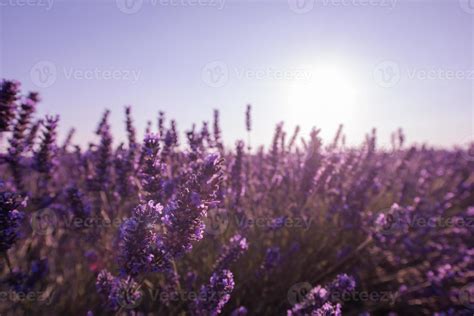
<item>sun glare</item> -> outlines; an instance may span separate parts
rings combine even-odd
[[[358,92],[354,80],[350,71],[344,68],[331,65],[327,66],[312,67],[306,79],[298,80],[292,83],[289,89],[288,96],[289,116],[296,121],[302,121],[309,124],[322,126],[323,125],[344,123],[348,120],[353,117],[357,102]]]

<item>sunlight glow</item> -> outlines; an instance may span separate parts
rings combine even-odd
[[[291,83],[288,93],[288,114],[293,121],[302,121],[306,124],[317,125],[320,127],[323,125],[333,125],[346,122],[355,115],[358,95],[358,90],[354,79],[351,73],[348,69],[334,65],[311,66],[309,79],[295,81]]]

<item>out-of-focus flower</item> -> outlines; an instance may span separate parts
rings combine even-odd
[[[242,306],[239,307],[232,311],[231,316],[246,316],[248,313],[248,311],[246,307]]]
[[[229,269],[231,264],[238,260],[238,259],[248,248],[248,243],[245,237],[241,236],[240,234],[236,234],[230,239],[229,244],[224,247],[216,263],[214,270],[218,270]]]
[[[32,261],[30,271],[27,273],[22,272],[19,270],[14,270],[11,274],[7,276],[6,282],[15,292],[25,294],[32,292],[39,283],[48,275],[49,271],[48,259],[41,259]]]
[[[44,129],[39,150],[35,153],[34,162],[34,166],[37,171],[45,175],[45,177],[47,180],[51,177],[53,173],[53,169],[57,163],[56,158],[56,150],[57,124],[59,120],[59,116],[46,116],[46,119],[44,123]]]
[[[209,315],[214,316],[220,314],[224,305],[230,300],[230,295],[234,288],[234,281],[232,272],[228,270],[221,270],[216,272],[211,276],[209,284],[202,286],[197,300],[195,301],[193,311],[194,315],[200,316]]]
[[[8,192],[0,192],[0,254],[8,251],[17,240],[19,235],[19,230],[21,222],[23,218],[23,213],[17,209],[26,205],[25,200],[18,195],[14,193]]]
[[[345,274],[340,274],[326,288],[319,285],[313,288],[305,297],[303,301],[294,305],[293,308],[287,311],[287,315],[290,316],[323,315],[338,316],[342,315],[340,302],[343,297],[351,292],[355,289],[355,282],[354,278]]]
[[[103,270],[97,275],[96,286],[98,292],[103,298],[108,309],[115,311],[122,309],[126,310],[135,308],[140,304],[143,294],[138,285],[134,280],[129,277],[125,278],[120,278],[112,276],[107,270]]]
[[[15,103],[18,97],[17,96],[20,90],[20,84],[18,81],[8,80],[2,80],[0,87],[0,132],[8,131],[10,128],[10,124],[15,116],[16,105]]]

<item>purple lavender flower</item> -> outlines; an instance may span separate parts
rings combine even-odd
[[[27,274],[16,269],[7,277],[6,282],[14,291],[18,293],[25,294],[32,292],[38,285],[42,281],[43,281],[49,272],[49,267],[47,259],[41,259],[32,261],[30,270]]]
[[[136,130],[134,126],[133,125],[133,120],[131,114],[131,106],[127,106],[125,107],[126,119],[126,127],[128,140],[129,144],[129,148],[132,149],[136,148],[137,145],[136,140]]]
[[[59,120],[59,116],[54,117],[50,116],[46,116],[46,120],[44,124],[44,129],[40,146],[39,150],[35,153],[34,162],[34,166],[37,171],[44,174],[46,179],[50,179],[53,173],[53,168],[56,164],[56,144],[57,128],[57,124]]]
[[[81,192],[76,186],[71,186],[66,189],[66,199],[69,209],[75,218],[84,219],[88,218],[91,214],[92,207],[88,202],[83,192]]]
[[[328,302],[323,305],[323,306],[312,313],[312,315],[317,316],[342,316],[341,307],[341,305],[340,304],[336,304],[334,305]]]
[[[154,226],[159,223],[162,215],[163,207],[159,204],[155,204],[152,200],[147,203],[138,205],[135,209],[132,217],[126,220],[122,225],[120,229],[119,257],[119,261],[123,273],[134,276],[143,273],[162,270],[167,262],[165,260],[166,254],[161,246],[162,242]]]
[[[224,306],[230,299],[230,295],[234,288],[234,281],[232,272],[228,270],[222,270],[215,273],[211,276],[209,284],[202,286],[199,294],[199,298],[195,301],[193,311],[194,315],[199,316],[209,315],[214,316],[221,313]]]
[[[138,176],[141,181],[143,192],[143,200],[152,200],[159,201],[162,197],[162,189],[163,185],[162,174],[166,166],[160,162],[159,149],[159,139],[158,135],[150,134],[145,136],[142,148],[140,168]]]
[[[40,119],[33,123],[25,140],[25,151],[31,151],[35,145],[37,134],[40,128],[43,124],[43,120],[41,119]]]
[[[246,316],[248,313],[248,311],[246,307],[242,306],[239,307],[232,311],[231,316]]]
[[[203,219],[210,204],[213,202],[221,180],[221,161],[217,155],[211,155],[201,162],[195,162],[195,171],[191,171],[186,174],[184,180],[177,193],[176,198],[169,202],[164,211],[163,221],[166,227],[167,232],[164,238],[164,245],[166,252],[175,257],[185,253],[191,249],[193,242],[203,239],[204,226]]]
[[[336,316],[341,315],[341,307],[340,303],[345,295],[351,292],[355,289],[355,283],[354,278],[345,274],[340,274],[326,288],[319,285],[313,288],[305,297],[303,301],[294,305],[292,309],[287,311],[287,316],[321,315]]]
[[[95,167],[96,176],[95,180],[95,184],[99,190],[103,190],[107,187],[110,176],[110,166],[112,158],[112,136],[110,132],[110,126],[108,122],[109,113],[108,109],[104,114],[102,119],[97,130],[97,134],[99,135],[101,139],[100,144],[97,151],[97,161]]]
[[[239,234],[236,234],[230,239],[229,244],[224,247],[216,263],[214,270],[218,270],[229,269],[231,264],[238,260],[241,255],[248,249],[248,243],[246,239]]]
[[[300,130],[300,126],[298,124],[295,128],[294,132],[292,136],[288,145],[288,152],[292,152],[291,151],[296,142],[296,140],[298,136]]]
[[[240,204],[240,199],[244,192],[243,181],[242,168],[243,166],[244,144],[242,141],[238,141],[236,145],[236,154],[234,163],[231,170],[231,191],[234,196],[234,205],[237,209]]]
[[[300,191],[304,196],[301,202],[304,203],[313,185],[313,181],[316,174],[321,164],[320,155],[321,140],[318,136],[320,130],[313,129],[310,136],[311,138],[306,159],[303,168],[303,175],[301,181],[300,187]]]
[[[8,192],[0,192],[0,253],[6,253],[18,239],[19,230],[21,221],[23,218],[23,213],[17,210],[19,209],[17,208],[26,206],[25,200],[18,195],[14,193]]]
[[[251,105],[249,104],[247,104],[246,113],[245,118],[246,116],[246,121],[245,119],[246,124],[246,128],[247,132],[250,132],[251,130]]]
[[[2,80],[0,87],[0,132],[8,131],[10,128],[10,122],[14,119],[15,115],[16,105],[15,103],[18,97],[17,96],[19,92],[20,88],[20,84],[18,81]]]
[[[160,138],[164,138],[165,134],[165,125],[164,127],[165,121],[165,113],[161,111],[159,112],[158,123],[158,128],[159,136]]]
[[[107,308],[113,311],[136,308],[141,302],[143,294],[138,285],[131,277],[123,278],[113,277],[107,270],[103,270],[97,275],[96,286],[97,292],[101,295],[105,302]]]
[[[76,131],[75,128],[70,128],[72,129],[69,129],[68,133],[63,143],[62,148],[63,151],[67,151],[68,148],[71,144],[72,138],[73,138]]]
[[[266,250],[266,252],[265,257],[263,262],[261,268],[264,271],[268,271],[275,268],[279,263],[281,259],[281,251],[279,247],[271,247]]]
[[[340,297],[344,296],[346,294],[351,292],[355,289],[356,285],[356,283],[353,277],[346,274],[340,274],[327,286],[328,290],[331,294],[332,295],[336,295]]]
[[[133,150],[128,150],[124,149],[122,144],[116,151],[114,159],[114,163],[116,179],[117,190],[120,195],[120,198],[124,200],[129,197],[134,187],[132,174],[133,174],[134,165],[133,160],[135,155]]]
[[[219,120],[219,110],[215,109],[214,112],[213,130],[214,142],[214,146],[220,150],[224,149],[223,148],[221,137],[221,132]]]
[[[26,99],[21,104],[17,119],[14,125],[12,135],[9,141],[10,146],[8,149],[8,155],[7,160],[11,169],[17,190],[23,191],[22,176],[22,171],[20,168],[20,160],[24,152],[27,148],[26,137],[27,137],[26,132],[31,123],[31,119],[36,107],[36,104],[39,99],[36,93],[30,93]]]

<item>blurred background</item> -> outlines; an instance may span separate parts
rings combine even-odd
[[[323,129],[321,135],[325,141],[333,137],[339,123],[344,123],[348,144],[359,144],[372,126],[378,129],[380,145],[389,146],[391,132],[402,126],[410,143],[426,143],[438,147],[450,147],[472,141],[474,75],[473,58],[474,0],[282,0],[254,1],[232,0],[109,0],[88,1],[75,0],[0,0],[0,77],[21,80],[24,90],[40,91],[43,99],[38,114],[61,114],[60,129],[62,139],[71,125],[78,129],[74,142],[84,145],[93,139],[97,119],[106,108],[111,109],[112,133],[125,140],[123,105],[133,105],[133,115],[141,136],[149,119],[156,130],[158,110],[165,111],[168,118],[175,118],[181,131],[189,129],[192,124],[212,120],[212,109],[220,108],[225,144],[232,147],[236,139],[245,139],[245,108],[247,103],[253,104],[252,144],[270,144],[275,124],[282,120],[289,131],[298,123],[306,134],[313,125]]]

